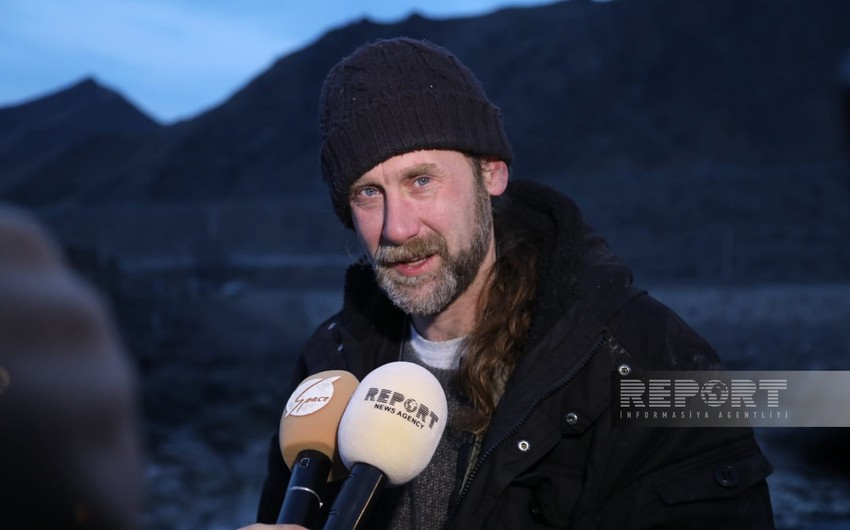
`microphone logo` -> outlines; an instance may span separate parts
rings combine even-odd
[[[393,414],[414,425],[421,430],[426,426],[433,431],[435,423],[440,421],[440,417],[425,404],[417,402],[414,398],[405,396],[403,393],[385,388],[370,387],[364,397],[364,401],[368,401],[375,402],[374,409]],[[395,408],[399,403],[404,408],[404,412]]]
[[[285,407],[285,416],[305,416],[317,412],[330,402],[334,394],[334,387],[333,382],[339,379],[341,376],[331,376],[333,377],[308,379],[302,382],[291,395]]]

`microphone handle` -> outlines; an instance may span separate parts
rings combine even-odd
[[[373,506],[379,490],[383,485],[386,479],[385,474],[376,467],[365,463],[356,463],[352,467],[348,476],[342,486],[339,494],[333,504],[323,530],[356,530],[363,527],[364,522]]]
[[[297,524],[310,529],[315,523],[323,502],[321,498],[321,494],[327,482],[332,464],[331,459],[323,453],[313,450],[304,450],[299,452],[292,467],[291,474],[283,504],[279,513],[278,524]]]

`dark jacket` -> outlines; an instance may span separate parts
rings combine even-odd
[[[458,490],[448,526],[453,529],[622,528],[774,528],[766,477],[772,470],[748,428],[656,428],[611,424],[611,378],[623,364],[633,371],[718,369],[721,363],[712,348],[669,309],[633,285],[630,270],[608,250],[606,243],[584,224],[575,203],[551,190],[530,182],[511,183],[505,196],[496,200],[496,235],[515,230],[533,241],[540,254],[540,279],[532,326],[522,356],[508,382],[468,481]],[[346,369],[360,379],[377,366],[398,360],[407,318],[379,291],[368,266],[354,265],[347,274],[343,310],[320,327],[306,347],[295,374],[296,383],[312,373],[332,369]],[[268,471],[258,516],[260,522],[274,522],[289,477],[274,437],[272,441]],[[379,505],[370,528],[380,528],[388,511]],[[394,501],[391,489],[380,500],[385,505]]]

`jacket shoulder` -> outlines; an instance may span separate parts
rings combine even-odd
[[[706,340],[671,309],[645,292],[625,304],[607,323],[611,332],[642,368],[649,370],[714,370],[722,368],[722,362],[714,349]]]

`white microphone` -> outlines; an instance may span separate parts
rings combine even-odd
[[[339,424],[337,445],[341,459],[350,472],[330,510],[324,530],[353,530],[361,527],[382,485],[395,486],[405,484],[423,471],[430,461],[445,430],[447,418],[447,404],[444,392],[438,380],[426,369],[413,363],[399,361],[383,365],[367,375],[353,393]]]

